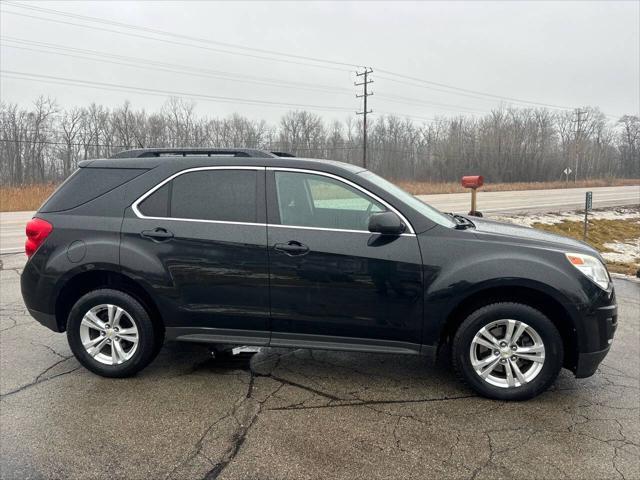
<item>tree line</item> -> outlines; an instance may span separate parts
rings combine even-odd
[[[367,168],[393,180],[436,181],[455,181],[465,174],[483,174],[490,182],[545,181],[562,179],[565,168],[571,168],[570,180],[617,177],[640,178],[640,118],[628,114],[615,121],[609,121],[599,109],[591,107],[574,111],[504,107],[481,116],[438,117],[429,122],[418,123],[399,116],[374,116],[368,128]],[[70,174],[81,160],[106,157],[126,149],[149,147],[244,147],[288,152],[301,157],[327,158],[362,165],[362,125],[360,117],[328,123],[319,115],[305,111],[288,111],[276,125],[235,114],[224,118],[199,117],[195,112],[195,104],[178,98],[169,98],[160,111],[152,112],[133,108],[129,101],[115,108],[94,104],[84,107],[62,108],[51,98],[39,97],[28,109],[13,103],[0,103],[0,177],[3,185],[21,185],[60,181]]]

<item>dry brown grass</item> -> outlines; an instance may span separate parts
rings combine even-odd
[[[589,227],[587,241],[589,244],[601,252],[610,252],[612,251],[604,245],[605,243],[637,241],[640,237],[640,226],[637,220],[615,220],[600,219],[589,221]],[[579,221],[565,221],[555,224],[548,224],[534,223],[533,227],[554,233],[563,235],[581,240],[583,239],[583,223]],[[610,271],[635,276],[640,266],[640,258],[636,256],[635,261],[625,262],[606,262]]]
[[[549,189],[578,188],[616,186],[623,186],[640,185],[640,179],[597,179],[593,180],[585,180],[567,183],[563,181],[543,182],[489,183],[480,189],[488,192],[497,191],[532,190]],[[450,193],[463,193],[469,191],[462,187],[459,182],[443,182],[439,183],[425,182],[419,182],[400,181],[394,182],[407,191],[415,195],[437,194]]]
[[[13,211],[28,211],[38,209],[43,202],[53,192],[57,185],[53,184],[40,184],[31,186],[15,187],[0,187],[0,211],[6,212]]]

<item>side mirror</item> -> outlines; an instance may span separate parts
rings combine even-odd
[[[372,233],[379,233],[385,235],[400,235],[406,230],[406,226],[399,217],[398,215],[393,212],[388,211],[386,212],[370,215],[368,229]]]

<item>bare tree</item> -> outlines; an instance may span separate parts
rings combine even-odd
[[[613,125],[597,108],[585,108],[575,112],[553,112],[546,109],[522,109],[502,107],[480,117],[462,116],[437,118],[432,122],[419,124],[406,118],[390,115],[373,116],[369,131],[369,168],[389,178],[400,180],[454,181],[464,174],[479,173],[494,182],[557,180],[568,165],[578,169],[580,178],[639,177],[640,121],[637,116],[626,115]],[[327,125],[319,115],[304,111],[291,111],[283,115],[277,126],[235,114],[225,118],[198,117],[195,113],[195,104],[178,98],[169,98],[160,112],[135,111],[128,101],[112,110],[96,104],[59,111],[52,99],[38,98],[31,108],[21,108],[14,104],[0,103],[0,173],[3,184],[17,185],[59,180],[69,175],[81,159],[104,157],[128,148],[195,146],[260,148],[290,152],[302,156],[334,159],[360,165],[362,160],[362,119],[350,117]]]
[[[625,176],[630,176],[637,177],[640,173],[640,118],[637,116],[624,115],[618,122],[622,126],[622,130],[619,135],[620,141],[619,147],[620,153],[621,169]]]
[[[80,149],[77,141],[82,127],[85,120],[85,111],[78,108],[73,108],[64,112],[61,117],[59,123],[60,131],[60,138],[65,143],[64,147],[62,167],[62,174],[63,178],[67,177],[77,165],[78,155]]]

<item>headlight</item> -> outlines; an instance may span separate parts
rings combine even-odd
[[[574,253],[565,253],[566,257],[572,265],[603,289],[608,289],[610,279],[605,265],[596,257],[584,254]]]

